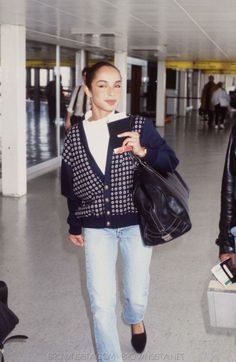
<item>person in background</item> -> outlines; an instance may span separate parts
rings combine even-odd
[[[72,125],[76,123],[83,118],[83,116],[90,108],[90,101],[85,92],[85,87],[84,83],[86,78],[86,74],[88,70],[88,67],[85,67],[82,71],[83,84],[80,85],[74,88],[70,101],[69,105],[67,109],[67,114],[65,122],[65,128],[68,130]]]
[[[224,123],[225,119],[230,103],[230,97],[227,93],[225,89],[223,87],[223,83],[219,81],[216,86],[214,91],[212,95],[212,100],[211,100],[213,107],[214,105],[215,119],[215,128],[218,129],[224,129]]]
[[[211,102],[212,95],[215,85],[214,81],[214,77],[211,75],[210,77],[209,75],[209,80],[204,86],[202,91],[201,102],[201,108],[204,114],[208,116],[208,126],[211,127],[212,127],[214,119],[214,114]]]
[[[162,173],[173,172],[178,163],[175,153],[160,136],[152,122],[138,116],[133,117],[132,130],[117,136],[123,138],[123,153],[115,153],[111,146],[107,123],[118,119],[119,114],[115,113],[122,91],[122,81],[120,71],[112,64],[105,62],[100,62],[92,66],[87,74],[85,91],[91,102],[91,111],[87,112],[82,121],[70,128],[66,136],[62,157],[61,180],[61,192],[67,199],[69,215],[67,220],[69,224],[69,239],[75,246],[85,247],[85,260],[87,279],[87,285],[93,318],[95,338],[98,360],[102,362],[109,361],[123,362],[117,327],[116,310],[116,267],[118,247],[121,253],[124,300],[124,320],[131,328],[131,343],[136,353],[142,353],[145,347],[147,336],[144,324],[144,316],[147,306],[149,287],[149,269],[152,252],[152,247],[145,245],[141,237],[138,212],[133,203],[132,190],[134,171],[134,161],[131,153],[144,160]],[[121,120],[130,118],[124,114],[120,113]]]
[[[45,95],[47,99],[48,105],[48,114],[50,122],[54,122],[56,118],[56,76],[54,76],[54,79],[48,83],[45,89]],[[63,88],[61,83],[62,79],[61,75],[60,78],[60,117],[64,119],[66,111],[65,101],[65,97],[63,92]]]
[[[236,222],[236,207],[235,209],[236,201],[236,124],[233,125],[230,136],[227,150],[225,160],[223,175],[222,179],[221,194],[221,206],[220,211],[219,230],[219,234],[216,243],[219,247],[219,256],[221,262],[227,259],[231,259],[232,265],[236,269],[236,234],[235,230]]]

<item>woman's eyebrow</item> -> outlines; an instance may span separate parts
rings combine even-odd
[[[110,82],[106,80],[98,80],[97,83],[101,82],[108,83]],[[121,83],[121,80],[117,80],[113,83]]]

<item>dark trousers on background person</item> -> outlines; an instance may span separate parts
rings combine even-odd
[[[227,112],[227,107],[221,107],[220,104],[217,104],[215,107],[215,125],[218,126],[223,125]]]
[[[213,124],[214,118],[214,112],[210,109],[207,110],[208,120],[208,125],[210,128]]]

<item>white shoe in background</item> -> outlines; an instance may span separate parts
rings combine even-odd
[[[225,128],[224,124],[222,124],[218,127],[221,129],[224,129]]]
[[[215,129],[218,129],[219,128],[218,125],[215,125]]]

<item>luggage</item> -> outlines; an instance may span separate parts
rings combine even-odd
[[[15,335],[7,338],[7,337],[12,331],[19,322],[19,320],[17,316],[9,309],[8,304],[8,288],[5,282],[4,281],[0,281],[0,354],[1,362],[4,362],[4,355],[3,355],[5,343],[13,339],[27,339],[28,337],[24,335]]]

